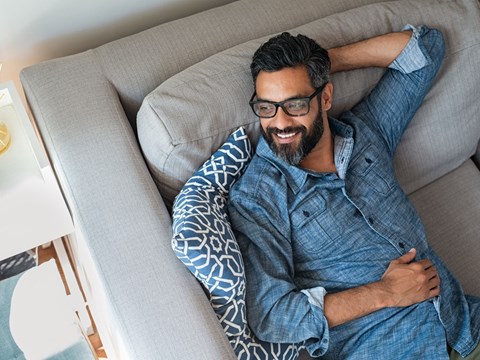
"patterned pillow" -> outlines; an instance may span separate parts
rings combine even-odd
[[[243,128],[239,128],[229,137],[225,143],[187,182],[175,200],[173,211],[173,233],[172,246],[177,256],[201,283],[207,291],[210,302],[238,358],[264,360],[277,359],[292,360],[298,357],[301,346],[293,344],[274,344],[261,341],[252,334],[247,324],[246,318],[244,266],[240,250],[230,226],[227,210],[227,201],[230,188],[244,171],[251,158],[251,144]]]

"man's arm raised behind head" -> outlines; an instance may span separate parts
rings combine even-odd
[[[411,30],[389,33],[354,43],[339,47],[330,49],[328,51],[331,63],[331,73],[369,67],[386,67],[393,62],[406,46],[410,39],[412,34]]]
[[[364,122],[369,128],[383,136],[388,152],[393,156],[402,135],[429,91],[440,68],[445,51],[445,43],[441,32],[423,25],[416,27],[407,24],[404,28],[413,31],[391,33],[330,50],[333,72],[371,66],[379,66],[388,67],[381,79],[362,101],[352,108],[350,112],[343,113],[348,117],[353,114]],[[360,90],[357,85],[356,91]]]

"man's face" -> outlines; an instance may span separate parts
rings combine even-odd
[[[260,118],[262,134],[274,153],[287,162],[293,165],[298,165],[303,158],[309,154],[318,143],[324,131],[322,113],[319,98],[321,94],[311,100],[310,111],[304,116],[288,116],[280,106],[274,118]],[[306,68],[302,67],[288,68],[273,72],[260,71],[256,81],[256,87],[257,99],[278,102],[294,98],[307,97],[313,94],[315,90],[312,86]]]

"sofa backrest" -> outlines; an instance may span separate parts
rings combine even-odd
[[[439,74],[431,90],[402,139],[395,157],[395,167],[401,184],[407,193],[411,193],[457,167],[475,153],[480,135],[480,123],[475,119],[478,108],[475,90],[480,79],[474,59],[480,58],[480,14],[478,2],[474,0],[425,0],[420,2],[413,1],[393,1],[362,6],[319,19],[291,30],[292,33],[303,33],[313,38],[327,48],[336,46],[392,31],[398,31],[407,23],[418,25],[424,24],[443,31],[446,42],[446,55]],[[230,133],[239,126],[245,126],[254,141],[258,135],[258,122],[247,104],[254,90],[249,68],[253,52],[272,35],[268,35],[236,46],[218,53],[190,67],[167,80],[146,97],[138,115],[138,136],[148,164],[162,194],[169,205],[190,176],[225,140]],[[351,107],[367,94],[383,73],[383,69],[363,69],[333,75],[334,91],[334,103],[331,114],[336,115]]]
[[[265,1],[241,0],[223,6],[158,26],[137,34],[100,46],[94,50],[94,57],[105,77],[113,84],[117,91],[128,118],[134,127],[137,112],[145,96],[165,80],[188,67],[218,52],[246,41],[294,27],[334,13],[343,11],[352,7],[375,2],[379,0],[356,0],[354,5],[344,0],[322,0],[321,4],[316,0],[269,0]]]

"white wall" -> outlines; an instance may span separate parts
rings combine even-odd
[[[76,53],[151,27],[156,25],[220,5],[234,1],[232,0],[77,0],[0,0],[0,63],[4,63],[0,75],[0,83],[11,79],[15,82],[17,89],[21,90],[19,79],[19,71],[26,66],[49,59]]]

